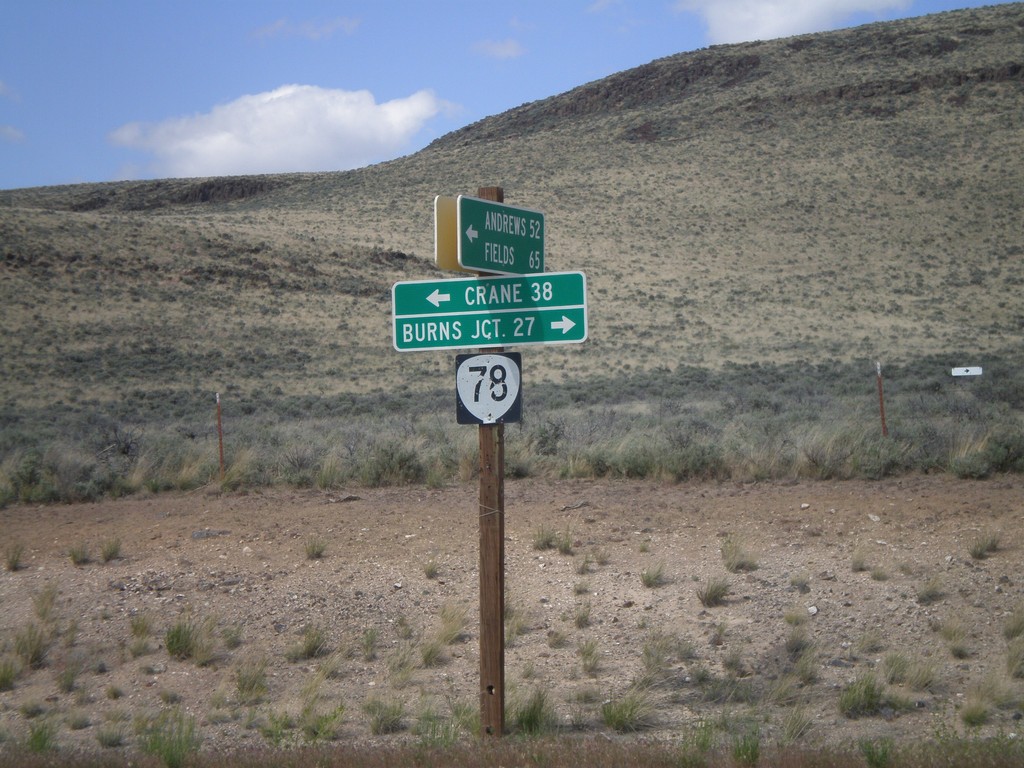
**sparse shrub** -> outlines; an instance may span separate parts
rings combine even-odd
[[[664,562],[651,566],[642,570],[640,574],[641,582],[645,588],[656,588],[662,586],[667,582],[664,573]]]
[[[162,703],[166,705],[172,705],[180,703],[182,698],[178,692],[167,689],[162,689],[159,693],[159,697]]]
[[[1009,643],[1007,651],[1007,672],[1013,678],[1024,678],[1024,636],[1016,638]]]
[[[514,702],[512,709],[512,720],[519,732],[529,735],[534,736],[549,732],[555,728],[557,721],[557,717],[549,702],[546,691],[541,688],[535,688],[525,700]]]
[[[734,738],[731,751],[734,762],[739,766],[747,766],[752,768],[758,764],[761,755],[760,744],[760,734],[756,726],[746,729]]]
[[[301,640],[286,651],[286,658],[293,662],[311,659],[326,655],[328,649],[325,631],[317,625],[308,625],[305,630]]]
[[[15,634],[14,643],[14,650],[25,666],[31,669],[38,669],[45,666],[48,652],[52,641],[50,635],[33,623],[30,623]]]
[[[800,741],[806,736],[813,726],[814,718],[804,707],[796,706],[787,710],[782,720],[783,744],[791,744]]]
[[[939,633],[942,638],[947,641],[951,654],[956,658],[961,659],[966,658],[971,654],[967,643],[968,633],[967,628],[963,621],[956,617],[954,617],[942,622],[939,626]]]
[[[809,615],[806,609],[799,605],[795,605],[786,609],[783,617],[785,622],[790,625],[796,627],[804,624],[809,620]]]
[[[112,726],[108,726],[99,729],[96,733],[96,739],[98,744],[104,748],[116,748],[124,745],[125,735],[123,728]]]
[[[138,743],[139,748],[142,752],[159,757],[167,768],[183,768],[189,756],[198,750],[201,742],[201,737],[197,729],[195,719],[178,708],[161,713],[157,718],[143,724]]]
[[[5,566],[7,571],[12,572],[19,570],[22,566],[22,561],[25,549],[23,544],[19,542],[10,542],[5,548]]]
[[[29,731],[26,742],[26,747],[29,752],[38,753],[53,751],[57,749],[57,724],[48,718],[30,723],[29,727]]]
[[[133,614],[130,619],[131,635],[136,638],[146,638],[150,635],[152,627],[151,619],[148,613],[144,612]]]
[[[69,549],[68,554],[71,561],[75,566],[83,566],[88,564],[91,562],[91,558],[87,544],[78,544]]]
[[[510,646],[514,644],[516,639],[527,632],[529,623],[527,614],[521,607],[514,603],[506,602],[504,612],[504,633],[506,645]]]
[[[46,710],[42,703],[36,700],[31,700],[23,703],[18,707],[18,710],[25,719],[35,719],[45,714]]]
[[[796,659],[813,646],[812,642],[807,633],[802,626],[797,626],[791,630],[785,642],[785,648],[791,659]]]
[[[547,637],[547,644],[550,648],[555,649],[564,648],[568,641],[567,636],[562,632],[558,630],[549,630]]]
[[[41,590],[33,595],[33,604],[36,615],[39,620],[45,623],[51,622],[54,617],[54,612],[58,595],[58,586],[53,582],[48,582]]]
[[[747,550],[741,540],[732,536],[727,536],[723,541],[721,547],[721,554],[724,566],[731,573],[754,571],[759,567],[755,556]]]
[[[164,639],[166,650],[171,657],[177,660],[186,660],[193,657],[199,642],[199,630],[196,624],[190,619],[184,618],[175,623],[166,631]]]
[[[236,668],[235,672],[236,688],[239,700],[243,704],[252,705],[260,702],[267,691],[266,669],[268,664],[266,657],[242,662]]]
[[[326,540],[321,535],[313,535],[306,539],[304,546],[307,559],[316,560],[323,558],[326,550]]]
[[[410,644],[404,643],[397,646],[387,659],[387,667],[390,677],[391,685],[396,688],[401,688],[409,683],[415,670],[415,648]]]
[[[260,734],[276,749],[282,747],[288,739],[288,731],[292,730],[296,725],[294,718],[289,714],[284,712],[271,712],[268,716],[266,722],[259,727]]]
[[[641,654],[642,673],[640,679],[645,687],[653,687],[668,681],[672,674],[671,669],[674,662],[682,658],[689,658],[693,650],[686,642],[663,633],[656,632],[648,636],[644,643]]]
[[[1019,637],[1024,636],[1024,604],[1019,604],[1013,611],[1007,619],[1003,627],[1003,635],[1006,640],[1012,640]]]
[[[138,658],[151,652],[152,649],[146,637],[138,637],[133,639],[129,647],[129,652],[132,658]]]
[[[337,738],[340,727],[343,721],[346,710],[345,705],[339,705],[332,710],[325,712],[318,712],[314,707],[308,706],[301,713],[298,725],[305,739],[312,744],[324,740],[333,740]]]
[[[963,447],[954,456],[950,458],[948,467],[951,472],[961,479],[983,479],[989,476],[993,470],[992,464],[983,451],[972,450],[968,447]]]
[[[420,647],[420,653],[422,664],[425,668],[430,668],[438,666],[445,661],[444,644],[435,638],[425,641]]]
[[[851,570],[854,572],[864,572],[870,569],[867,563],[867,550],[862,547],[857,547],[854,551],[851,557]]]
[[[973,539],[969,547],[969,552],[972,558],[979,560],[986,559],[990,554],[995,553],[999,548],[1000,538],[999,533],[989,532]]]
[[[859,652],[866,654],[874,654],[884,649],[884,638],[881,632],[876,629],[869,629],[857,640],[856,647]]]
[[[749,676],[749,671],[743,662],[741,651],[737,648],[733,648],[728,651],[722,660],[723,669],[732,676],[737,678]]]
[[[962,722],[969,727],[979,727],[987,723],[991,715],[991,708],[988,702],[979,697],[971,696],[964,702],[960,713]]]
[[[930,579],[918,589],[916,596],[918,603],[922,605],[928,605],[936,602],[941,599],[944,595],[941,578],[936,575]]]
[[[468,609],[464,606],[460,606],[450,603],[445,603],[440,610],[441,626],[436,636],[439,642],[444,645],[451,645],[462,637],[468,622]]]
[[[62,669],[57,674],[57,689],[63,693],[70,693],[75,689],[77,678],[81,671],[81,663],[78,659],[73,659],[68,661]]]
[[[932,662],[920,659],[914,659],[910,664],[906,672],[904,684],[913,690],[918,691],[930,690],[934,684],[935,678],[935,666]]]
[[[370,730],[372,734],[377,735],[396,733],[403,729],[403,719],[406,715],[403,703],[396,699],[387,699],[371,697],[363,705],[363,711],[370,717]]]
[[[534,531],[533,540],[533,549],[541,551],[555,548],[558,536],[557,532],[542,525]]]
[[[100,556],[103,563],[108,563],[121,557],[121,539],[115,538],[102,542]]]
[[[590,626],[591,620],[592,605],[590,601],[584,601],[576,605],[573,618],[574,625],[580,629]]]
[[[727,579],[709,577],[696,591],[698,599],[704,607],[716,607],[724,604],[726,596],[729,594],[730,588]]]
[[[555,544],[557,549],[560,554],[568,556],[573,554],[573,541],[570,530],[566,530],[557,535]]]
[[[801,450],[806,466],[806,473],[820,480],[841,479],[848,477],[850,473],[849,462],[857,449],[859,440],[843,428],[830,427],[814,430],[804,439]]]
[[[864,716],[870,716],[875,714],[881,709],[883,698],[883,688],[872,674],[864,674],[842,689],[839,699],[839,708],[841,713],[847,717],[854,719]]]
[[[589,639],[580,643],[578,647],[578,652],[584,673],[591,677],[596,676],[600,663],[597,641],[593,639]]]
[[[804,685],[808,685],[816,681],[818,677],[818,656],[814,645],[811,644],[801,652],[799,656],[795,660],[793,672]]]
[[[620,697],[605,702],[601,707],[601,717],[603,722],[608,728],[621,733],[630,733],[649,729],[655,725],[655,717],[656,711],[649,692],[641,688],[633,687]]]
[[[285,446],[279,457],[279,470],[281,478],[290,485],[298,487],[308,487],[313,485],[315,472],[318,461],[317,453],[315,447],[305,442],[292,442]]]
[[[858,748],[864,758],[868,768],[886,768],[890,765],[894,755],[894,743],[892,739],[888,738],[884,738],[876,740],[863,739],[858,742]]]
[[[315,478],[317,487],[326,490],[334,489],[342,486],[345,480],[345,473],[342,459],[336,455],[329,454],[324,457],[317,470]]]
[[[368,662],[372,661],[376,658],[379,633],[376,628],[370,627],[365,629],[361,637],[361,641],[360,645],[363,659]]]
[[[889,654],[883,659],[882,666],[884,677],[887,683],[892,684],[901,685],[906,681],[910,667],[910,660],[901,653],[895,652]]]
[[[75,731],[79,730],[83,730],[90,727],[92,723],[88,715],[84,712],[78,711],[74,711],[67,716],[66,723],[68,728]]]
[[[438,563],[433,558],[424,565],[424,576],[428,579],[435,579],[439,574],[440,569]]]
[[[15,680],[17,676],[18,669],[14,659],[6,656],[0,659],[0,692],[13,689]]]
[[[702,718],[686,732],[682,741],[678,762],[679,768],[709,768],[709,756],[716,743],[715,724],[709,720]]]
[[[414,447],[396,441],[374,446],[359,466],[358,475],[364,485],[372,487],[417,483],[422,482],[426,475],[426,471]]]
[[[242,624],[238,623],[226,627],[222,630],[221,635],[224,645],[227,649],[234,650],[241,646],[243,639],[243,635],[244,629]]]

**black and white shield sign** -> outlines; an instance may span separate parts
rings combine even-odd
[[[503,353],[499,354],[476,354],[456,355],[457,424],[490,424],[519,422],[521,418],[522,401],[521,380],[521,353]]]

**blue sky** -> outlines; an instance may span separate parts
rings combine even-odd
[[[988,4],[966,0],[460,0],[289,0],[9,0],[0,7],[0,189],[130,179],[349,169],[412,153],[444,133],[506,110],[662,57],[715,44],[779,37]]]

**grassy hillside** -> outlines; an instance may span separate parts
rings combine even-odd
[[[465,127],[406,158],[346,173],[93,184],[0,192],[0,264],[3,448],[10,462],[30,447],[112,430],[111,423],[172,426],[190,435],[208,429],[213,392],[223,392],[235,415],[277,422],[404,412],[450,420],[452,353],[396,353],[390,342],[390,285],[397,280],[438,278],[432,259],[432,199],[501,184],[507,201],[546,212],[547,269],[587,272],[592,338],[579,347],[527,350],[523,365],[535,425],[559,408],[631,401],[646,412],[671,399],[672,409],[716,426],[710,442],[722,446],[728,392],[744,403],[775,398],[774,413],[823,412],[812,400],[856,394],[833,417],[862,422],[873,406],[875,359],[885,362],[894,395],[930,392],[943,402],[915,402],[916,413],[942,413],[965,398],[996,421],[1019,425],[1024,299],[1024,4],[1015,3],[781,40],[725,46],[668,57]],[[953,390],[947,370],[954,365],[985,365],[986,375],[972,390]],[[550,416],[553,425],[587,420],[569,412]]]

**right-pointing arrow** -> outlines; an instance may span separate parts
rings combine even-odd
[[[563,335],[569,332],[577,324],[567,317],[563,315],[561,320],[552,322],[551,326],[553,330],[562,330]]]

